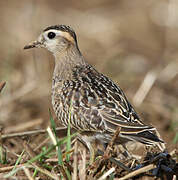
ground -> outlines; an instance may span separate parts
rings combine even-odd
[[[177,52],[178,46],[178,33],[177,28],[178,10],[178,2],[162,0],[152,1],[133,0],[135,1],[124,0],[74,1],[58,1],[54,0],[48,1],[31,1],[25,0],[20,3],[16,0],[12,1],[0,1],[0,17],[1,21],[0,34],[1,43],[0,48],[0,82],[6,82],[6,86],[1,93],[0,98],[0,123],[3,129],[2,133],[7,134],[17,132],[22,132],[31,130],[44,129],[50,124],[49,107],[52,111],[50,93],[51,89],[51,80],[54,64],[53,58],[51,54],[44,50],[39,50],[24,51],[23,47],[30,42],[36,39],[42,30],[48,26],[56,24],[64,24],[71,25],[77,34],[79,46],[85,58],[91,64],[99,71],[105,74],[115,81],[124,91],[129,100],[145,123],[150,124],[157,128],[169,152],[173,151],[177,147],[178,137],[178,90],[178,56]],[[22,151],[22,146],[18,145],[25,143],[17,138],[13,138],[8,141],[8,150],[11,152],[8,158],[9,163],[13,165],[16,161],[18,156]],[[28,139],[33,149],[48,136],[40,135]],[[56,120],[54,113],[52,112],[55,119]]]

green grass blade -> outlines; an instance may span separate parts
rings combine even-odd
[[[42,152],[36,156],[26,162],[30,164],[36,161],[37,161],[49,153],[57,147],[55,145],[51,145],[47,150]]]
[[[71,133],[70,128],[70,123],[68,124],[67,135],[67,139],[66,150],[68,153],[71,149],[71,135],[70,131]],[[70,158],[70,153],[68,154],[67,152],[66,157],[66,161],[69,162]]]
[[[65,169],[65,170],[68,180],[71,180],[71,175],[69,171],[67,170],[69,169]]]
[[[20,168],[16,168],[17,166],[20,162],[25,151],[26,150],[23,150],[17,160],[12,170],[13,171],[11,171],[3,177],[7,178],[15,174],[19,169]]]
[[[58,143],[59,142],[57,136],[56,129],[56,125],[51,113],[50,109],[49,108],[49,113],[50,117],[51,127],[55,135],[55,137],[58,145],[57,146],[57,150],[58,160],[58,164],[62,166],[63,165],[62,152],[59,144]]]
[[[69,112],[69,118],[68,116],[69,121],[68,122],[67,137],[66,151],[69,152],[71,149],[71,125],[70,124],[71,120],[72,106],[72,102],[71,100]],[[66,161],[69,162],[70,158],[70,153],[68,154],[66,154]]]
[[[60,147],[59,144],[57,149],[58,157],[58,164],[62,166],[63,164],[62,152]]]
[[[56,137],[57,137],[56,129],[56,125],[54,120],[52,116],[51,110],[49,108],[49,113],[50,119],[51,127]]]
[[[6,164],[7,162],[7,156],[6,158],[7,154],[6,149],[2,146],[4,145],[0,145],[0,164]]]
[[[20,162],[25,151],[26,150],[23,150],[17,160],[15,164],[13,170],[12,168],[12,172],[15,168],[16,170],[16,167]]]
[[[36,177],[36,176],[38,172],[39,171],[35,168],[34,172],[32,176],[32,177]]]
[[[58,141],[57,144],[58,145],[51,145],[47,150],[42,152],[33,158],[28,161],[27,163],[32,163],[38,160],[42,157],[46,155],[56,148],[56,146],[61,145],[67,142],[67,137],[62,138],[64,139]],[[76,133],[75,133],[71,135],[71,138],[76,136],[78,134]]]
[[[2,177],[7,178],[8,178],[12,176],[17,172],[22,169],[24,168],[22,167],[18,167],[20,168],[17,168],[12,171],[11,171],[7,174],[6,174]]]

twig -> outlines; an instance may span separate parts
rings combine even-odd
[[[49,140],[51,138],[48,137],[42,141],[37,147],[35,147],[34,151],[36,151],[46,144]]]
[[[125,170],[129,172],[131,172],[131,169],[126,166],[121,162],[112,157],[111,158],[110,156],[109,161],[115,164]],[[103,156],[104,153],[100,150],[98,149],[97,153],[98,155]]]
[[[134,97],[133,96],[133,101],[136,106],[140,106],[151,89],[157,79],[162,81],[166,82],[172,79],[178,74],[178,70],[177,66],[178,62],[176,61],[169,63],[163,70],[159,70],[159,68],[155,69],[152,70],[147,73],[142,83],[136,93]]]
[[[137,175],[148,171],[157,167],[155,166],[157,165],[151,164],[149,165],[148,165],[144,167],[134,171],[128,174],[123,177],[116,179],[114,180],[124,180],[128,179]]]
[[[86,148],[84,148],[83,151],[80,151],[80,154],[82,158],[82,161],[79,168],[79,178],[82,180],[86,180]]]
[[[29,128],[35,127],[39,125],[43,122],[43,119],[41,118],[37,118],[39,119],[33,119],[29,121],[25,122],[21,124],[16,125],[15,129],[14,126],[10,126],[5,128],[4,131],[4,133],[9,133],[14,132],[12,133],[23,131],[28,129]]]
[[[94,172],[93,176],[98,177],[100,177],[102,173],[103,170],[102,170],[105,165],[106,165],[106,161],[110,160],[111,157],[112,159],[112,154],[113,146],[120,132],[120,129],[122,128],[118,127],[109,143],[107,147],[105,152],[103,154],[103,152],[99,155],[102,155],[101,159],[96,160],[92,165],[91,168],[97,169]],[[125,167],[121,162],[121,166],[125,168]],[[98,151],[100,151],[99,149]]]
[[[5,134],[1,136],[1,139],[5,139],[10,138],[19,137],[28,136],[40,134],[47,133],[47,130],[45,129],[41,129],[39,130],[35,130],[23,132],[17,133]],[[66,130],[66,128],[64,127],[60,127],[56,128],[56,131]]]
[[[68,163],[70,162],[64,161],[64,164],[70,173],[71,175],[73,172],[73,166]]]
[[[36,152],[34,151],[33,150],[29,144],[25,141],[23,142],[23,146],[26,152],[27,152],[30,157],[31,158],[35,158],[33,157],[37,156]]]
[[[60,179],[56,176],[58,175],[53,174],[49,171],[47,169],[41,168],[38,166],[34,164],[33,165],[34,167],[42,173],[52,178],[53,179],[58,180]]]
[[[5,86],[6,82],[1,82],[0,85],[0,94],[2,90]]]
[[[25,149],[28,154],[30,158],[35,158],[33,157],[37,156],[36,152],[34,151],[33,150],[29,144],[25,141],[23,143],[24,150]],[[39,168],[43,169],[45,172],[45,170],[41,165],[39,162],[40,161],[36,161],[33,163],[31,164],[34,165],[38,167]],[[43,180],[45,178],[44,175],[45,174],[40,174],[40,176]]]
[[[105,174],[101,176],[98,180],[103,180],[108,176],[115,171],[115,170],[114,166],[113,168],[109,169]]]
[[[25,173],[29,180],[34,180],[34,179],[31,175],[29,169],[24,166],[23,167],[24,173]]]
[[[111,154],[113,147],[114,144],[116,140],[117,139],[120,132],[120,129],[122,128],[118,127],[115,132],[114,135],[108,145],[104,154],[104,158],[107,158],[111,156],[110,154]]]
[[[109,156],[109,155],[113,148],[112,148],[115,142],[119,135],[121,129],[119,126],[116,131],[109,144],[104,154],[105,157]],[[114,163],[116,164],[127,171],[131,172],[129,171],[132,171],[122,163],[121,162],[114,159],[115,158],[110,157],[109,160]]]
[[[133,101],[136,106],[140,106],[148,93],[154,84],[154,83],[156,80],[158,75],[158,71],[152,70],[153,71],[149,71],[146,75],[142,83],[136,93],[134,97],[133,96]]]
[[[11,166],[3,167],[0,168],[0,173],[2,173],[10,171],[15,167],[15,165]],[[16,169],[17,168],[19,168],[25,165],[26,164],[19,164],[21,165],[16,165]]]
[[[66,173],[63,167],[63,166],[60,165],[58,166],[60,171],[64,177],[64,179],[66,179],[67,180],[68,178]]]
[[[111,148],[114,144],[119,135],[121,128],[119,126],[116,130],[116,133],[115,131],[114,135],[111,140],[109,144],[109,145]]]
[[[178,61],[174,61],[170,63],[162,70],[162,72],[160,74],[159,80],[164,81],[162,82],[167,82],[171,80],[176,77],[176,76],[178,73]]]
[[[50,159],[46,159],[45,162],[48,163],[54,163],[58,162],[58,158],[48,158]]]
[[[108,146],[107,147],[105,152],[104,153],[100,150],[98,148],[98,150],[97,154],[102,156],[102,157],[99,161],[95,161],[93,164],[93,168],[94,166],[96,170],[97,168],[97,171],[93,173],[97,176],[100,175],[102,167],[104,166],[106,160],[108,160],[113,163],[117,165],[123,169],[129,172],[132,171],[129,168],[119,161],[115,160],[112,156],[111,154],[112,152],[113,146],[116,140],[117,139],[120,132],[120,129],[122,128],[118,127]]]

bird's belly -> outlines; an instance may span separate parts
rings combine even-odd
[[[67,115],[66,109],[64,109],[63,104],[58,100],[56,101],[53,97],[52,99],[52,103],[53,109],[55,113],[56,117],[57,116],[59,123],[66,127],[68,126]]]
[[[77,119],[77,116],[76,118],[75,114],[67,104],[63,103],[58,98],[57,102],[56,100],[52,98],[52,105],[55,113],[59,121],[59,123],[66,127],[67,127],[70,121],[70,124],[71,128],[75,128],[77,130],[83,130],[83,124],[81,124],[81,119]]]

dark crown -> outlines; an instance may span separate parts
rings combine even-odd
[[[55,30],[59,30],[64,32],[68,32],[74,39],[77,43],[77,40],[76,35],[74,31],[70,26],[62,25],[52,25],[54,26],[50,26],[43,30],[44,32],[50,30],[54,29]]]

